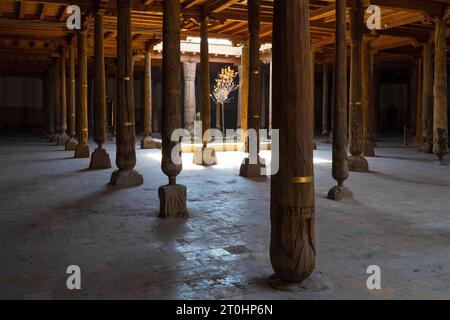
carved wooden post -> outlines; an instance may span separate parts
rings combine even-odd
[[[85,30],[77,31],[78,59],[78,115],[78,130],[79,143],[75,150],[75,158],[90,158],[90,153],[88,143],[88,101],[87,92],[88,88],[87,75],[87,36]]]
[[[96,150],[92,153],[90,165],[90,169],[96,170],[107,169],[111,168],[111,163],[109,155],[102,146],[106,141],[106,85],[105,70],[104,47],[103,16],[104,10],[105,9],[99,8],[95,15],[94,30],[94,58],[95,62],[94,83],[94,134],[94,139],[98,146]]]
[[[52,142],[56,133],[55,128],[55,93],[54,95],[55,87],[55,70],[54,63],[52,63],[48,71],[48,76],[49,82],[48,80],[49,93],[48,98],[49,102],[48,115],[48,122],[49,140]]]
[[[317,144],[316,144],[314,139],[315,135],[315,110],[316,112],[315,105],[315,60],[316,54],[315,52],[311,50],[310,52],[311,56],[311,76],[310,81],[311,93],[310,93],[312,98],[311,102],[311,106],[312,110],[311,115],[312,129],[313,135],[312,146],[315,151],[317,148]]]
[[[433,74],[433,61],[432,46],[431,42],[427,42],[429,43],[424,44],[423,51],[423,75],[422,98],[422,139],[421,144],[419,150],[426,153],[432,153],[433,143]]]
[[[353,0],[350,12],[350,30],[352,42],[351,44],[350,97],[349,109],[350,113],[350,150],[351,156],[349,160],[349,165],[350,171],[361,172],[365,172],[369,170],[368,161],[363,157],[364,145],[364,141],[363,137],[364,133],[363,120],[364,119],[362,101],[363,96],[362,89],[362,48],[364,24],[364,12],[362,4],[362,0]]]
[[[54,83],[54,92],[52,92],[54,99],[54,103],[55,107],[54,111],[55,133],[53,137],[52,142],[56,142],[57,145],[59,137],[62,134],[61,123],[61,71],[60,73],[61,67],[61,58],[55,58],[54,77],[55,82]]]
[[[183,63],[184,79],[185,86],[184,105],[184,115],[185,129],[189,130],[193,136],[194,132],[194,127],[196,112],[195,78],[196,76],[196,62],[192,59],[189,61]]]
[[[176,178],[182,170],[181,155],[181,150],[179,153],[180,159],[172,159],[172,153],[175,148],[179,148],[180,141],[172,141],[171,137],[174,131],[179,128],[180,122],[180,36],[181,29],[180,24],[180,0],[164,0],[163,5],[163,98],[162,121],[162,160],[161,167],[163,172],[169,179],[169,184],[160,187],[158,192],[160,201],[160,218],[183,217],[187,217],[188,213],[186,205],[187,188],[183,185],[177,184]]]
[[[210,139],[205,134],[211,127],[211,101],[210,74],[209,55],[208,32],[208,17],[204,16],[202,18],[200,29],[201,36],[200,53],[201,87],[201,93],[200,98],[201,110],[202,132],[202,137],[203,147],[200,149],[195,149],[193,164],[208,166],[206,165],[213,165],[217,164],[217,159],[215,149],[206,147]]]
[[[417,72],[417,89],[418,89],[416,93],[417,104],[416,115],[416,125],[415,123],[416,129],[415,144],[419,146],[420,146],[422,139],[422,103],[423,73],[423,62],[421,57],[418,61]]]
[[[272,266],[275,272],[270,282],[273,287],[282,287],[284,282],[301,282],[310,276],[314,269],[316,252],[314,217],[315,213],[314,192],[314,172],[312,143],[311,102],[310,71],[311,66],[309,24],[309,1],[287,0],[274,0],[273,37],[273,128],[279,130],[279,172],[271,179],[271,235],[270,254]]]
[[[152,74],[151,51],[153,46],[147,43],[145,54],[144,77],[143,88],[144,86],[144,128],[143,137],[141,141],[141,149],[151,149],[156,147],[156,146],[152,138],[152,78]]]
[[[270,73],[269,78],[270,76],[269,85],[269,131],[272,130],[272,117],[273,107],[272,101],[273,89],[273,67],[272,58],[270,58]],[[268,133],[271,135],[271,132]]]
[[[248,129],[255,131],[256,137],[256,141],[252,141],[248,138],[251,136],[247,133],[247,144],[249,147],[249,155],[240,166],[240,176],[248,178],[261,177],[261,168],[265,167],[264,160],[260,158],[259,154],[260,150],[260,139],[259,132],[261,125],[261,79],[260,56],[260,26],[261,4],[261,0],[248,0],[248,7],[249,35],[249,80],[248,103]],[[256,147],[253,148],[248,145],[251,143],[256,143]]]
[[[249,46],[248,41],[245,41],[242,46],[241,51],[241,64],[239,72],[239,96],[240,104],[239,102],[238,121],[238,128],[239,128],[246,132],[248,128],[248,106],[249,84]],[[244,135],[243,133],[242,140],[245,144],[246,138],[245,133]]]
[[[59,136],[58,135],[57,145],[65,146],[70,137],[67,134],[67,113],[66,90],[66,73],[65,54],[66,50],[64,46],[61,49],[61,57],[59,66],[60,68],[59,73],[60,71],[60,96],[59,96],[61,108],[60,109],[60,122],[61,132]]]
[[[329,99],[328,80],[328,66],[325,62],[323,65],[323,78],[322,107],[322,135],[326,137],[328,136],[329,132],[328,122],[329,112],[329,106],[328,101],[329,103],[328,97]]]
[[[133,170],[136,164],[135,141],[135,125],[134,102],[133,69],[132,43],[131,24],[131,0],[117,0],[118,15],[117,32],[117,94],[116,121],[117,125],[116,134],[116,145],[117,149],[116,156],[116,164],[119,170],[115,171],[111,177],[110,184],[116,186],[127,187],[139,185],[143,184],[143,177],[137,171]]]
[[[365,34],[363,38],[362,47],[362,100],[363,122],[363,130],[364,134],[363,139],[363,151],[365,156],[370,157],[375,157],[373,131],[373,79],[374,81],[373,72],[374,72],[373,65],[373,52],[371,46],[371,42],[372,40],[370,35]]]
[[[69,91],[69,133],[70,139],[66,142],[65,149],[67,151],[74,151],[78,144],[76,137],[76,107],[75,92],[76,88],[75,71],[75,50],[74,37],[69,40],[69,87],[68,85]]]
[[[435,54],[434,99],[433,145],[433,151],[441,162],[442,162],[448,151],[448,92],[447,63],[447,24],[445,19],[441,16],[436,18],[435,44],[436,44]]]
[[[351,190],[344,186],[344,182],[348,177],[349,173],[347,153],[348,130],[347,121],[347,88],[347,56],[346,33],[346,0],[336,0],[336,46],[334,63],[333,94],[333,153],[332,172],[333,178],[339,183],[329,191],[328,199],[339,201],[352,196]]]

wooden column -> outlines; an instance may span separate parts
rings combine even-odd
[[[49,105],[48,112],[48,122],[49,140],[52,141],[56,133],[55,128],[55,97],[54,93],[55,89],[55,68],[54,63],[52,63],[48,71],[48,86],[49,90],[48,101]]]
[[[279,171],[271,180],[271,200],[270,204],[271,218],[271,233],[270,256],[275,275],[271,279],[270,284],[275,287],[282,287],[288,282],[298,283],[309,277],[314,270],[316,253],[315,240],[315,227],[314,172],[312,143],[313,139],[311,117],[311,100],[310,71],[311,65],[309,23],[309,1],[285,0],[274,0],[273,37],[273,128],[279,130]]]
[[[418,81],[418,69],[416,63],[411,69],[411,74],[409,79],[408,92],[408,101],[409,99],[407,114],[408,112],[407,124],[408,122],[408,127],[411,131],[415,129],[417,121],[416,120],[417,111],[418,105],[417,101]]]
[[[75,150],[75,158],[90,158],[90,153],[88,143],[88,95],[87,66],[87,35],[85,30],[77,31],[78,59],[78,131],[79,143]]]
[[[60,98],[59,96],[61,108],[60,117],[60,122],[61,132],[58,138],[57,145],[65,146],[65,145],[69,139],[67,132],[67,112],[66,89],[66,64],[65,62],[66,48],[62,46],[61,51],[61,57],[59,66],[60,78]]]
[[[421,145],[419,146],[419,150],[426,153],[432,153],[433,143],[433,103],[434,105],[433,96],[433,59],[432,46],[431,42],[424,44],[423,51],[423,75],[422,98],[422,134]]]
[[[311,121],[313,125],[312,129],[313,135],[312,145],[314,150],[316,150],[317,146],[314,139],[315,135],[315,122],[316,118],[315,111],[316,113],[315,102],[315,58],[316,54],[315,52],[311,50],[310,52],[311,56],[311,77],[310,79],[311,93],[310,93],[312,98],[311,103],[312,112],[311,113]]]
[[[61,62],[60,58],[55,58],[55,66],[53,71],[54,73],[54,90],[52,93],[54,100],[54,114],[55,130],[55,134],[52,139],[52,142],[58,142],[59,136],[62,134],[61,123],[61,75],[60,70]]]
[[[156,146],[152,138],[152,115],[153,111],[152,104],[152,72],[151,51],[153,48],[153,46],[147,43],[145,53],[144,76],[143,89],[144,87],[144,128],[143,137],[141,141],[141,149],[151,149],[156,147]]]
[[[246,143],[250,155],[245,159],[240,168],[240,176],[250,178],[261,177],[261,170],[264,166],[264,160],[259,157],[260,147],[259,131],[261,126],[261,78],[260,55],[260,26],[261,4],[261,0],[248,0],[249,42],[249,79],[248,102],[248,109],[247,126],[248,130],[253,130],[256,137],[256,141],[252,141],[249,134],[246,135]],[[252,143],[256,143],[256,146],[251,146]]]
[[[350,150],[349,167],[350,171],[361,172],[365,172],[369,170],[368,161],[363,157],[364,147],[364,128],[363,124],[364,118],[363,102],[362,79],[363,72],[362,67],[362,53],[363,31],[365,27],[364,22],[364,12],[362,4],[362,0],[352,0],[352,6],[350,12],[351,55],[350,80],[350,100],[349,104],[350,118],[350,135],[349,139],[350,143]]]
[[[336,45],[334,62],[333,95],[333,132],[332,175],[338,184],[329,191],[328,199],[339,201],[352,196],[351,190],[344,186],[344,181],[348,178],[349,172],[347,153],[348,141],[347,111],[348,105],[348,101],[347,94],[348,90],[347,83],[347,56],[346,33],[346,0],[336,0]]]
[[[416,119],[415,129],[416,133],[415,140],[415,144],[419,146],[421,145],[422,137],[422,103],[423,73],[423,62],[421,57],[418,61],[417,70],[417,87],[416,98],[417,100]]]
[[[117,30],[117,94],[116,121],[117,125],[116,134],[116,163],[118,170],[113,173],[111,177],[110,184],[116,186],[127,187],[139,185],[143,184],[143,176],[134,170],[136,163],[135,140],[135,122],[133,74],[132,40],[131,25],[131,0],[117,0],[118,17]]]
[[[435,45],[436,46],[435,53],[434,93],[433,144],[433,152],[438,158],[441,163],[448,151],[448,89],[447,66],[447,24],[445,19],[441,16],[436,18]]]
[[[75,97],[76,93],[75,66],[75,60],[76,50],[74,41],[76,37],[72,37],[69,42],[69,84],[68,88],[69,92],[69,111],[68,109],[69,117],[69,121],[68,132],[70,139],[66,142],[65,147],[65,151],[75,151],[78,142],[76,138],[76,101]]]
[[[175,148],[180,148],[179,141],[172,141],[171,137],[174,130],[178,129],[180,124],[180,44],[180,35],[181,31],[180,22],[180,0],[164,0],[163,5],[163,99],[162,122],[162,161],[161,166],[162,170],[169,180],[169,184],[160,187],[158,192],[160,201],[160,218],[181,217],[187,217],[188,213],[186,205],[186,200],[187,188],[183,185],[177,184],[176,178],[182,170],[181,158],[179,162],[172,158],[172,153]]]
[[[362,49],[362,100],[363,122],[363,134],[364,132],[363,141],[363,152],[366,157],[375,157],[373,130],[373,115],[374,111],[373,104],[373,84],[374,78],[373,53],[371,45],[372,37],[366,33],[363,38]]]
[[[201,89],[200,98],[201,110],[202,132],[202,137],[203,147],[195,150],[194,157],[194,164],[204,166],[217,164],[217,159],[215,151],[213,148],[208,148],[207,146],[209,139],[205,134],[211,127],[211,101],[210,72],[209,55],[208,32],[208,24],[209,18],[203,15],[200,28],[201,38],[200,51]]]
[[[241,64],[239,73],[240,80],[239,89],[240,103],[238,127],[239,128],[246,132],[248,128],[248,106],[249,84],[249,48],[248,41],[245,41],[241,49]],[[245,134],[242,135],[242,141],[245,142]]]
[[[111,168],[111,163],[109,155],[103,147],[103,145],[106,141],[106,126],[107,122],[106,117],[106,85],[105,70],[104,47],[103,14],[103,10],[98,10],[95,15],[94,30],[94,88],[93,97],[94,101],[93,105],[94,117],[94,140],[98,146],[96,150],[92,153],[90,165],[90,169],[96,170],[107,169]]]
[[[194,127],[196,112],[196,93],[195,89],[196,69],[196,62],[192,59],[189,61],[183,63],[184,79],[185,88],[184,95],[184,126],[193,136],[194,132]]]
[[[269,78],[270,76],[269,83],[269,131],[272,130],[272,115],[273,109],[272,100],[273,90],[272,92],[273,84],[272,80],[273,78],[273,68],[272,57],[270,60],[270,73]],[[271,132],[268,133],[271,135]]]
[[[328,136],[329,132],[328,120],[329,114],[329,103],[328,97],[329,99],[328,80],[328,66],[325,62],[325,64],[323,64],[323,84],[322,89],[323,87],[322,94],[322,135],[326,137]]]

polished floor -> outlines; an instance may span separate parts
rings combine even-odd
[[[433,155],[421,154],[413,148],[401,148],[401,139],[381,139],[376,158],[369,158],[371,173],[352,173],[347,184],[354,193],[354,200],[338,203],[326,199],[327,190],[335,184],[331,177],[331,145],[319,144],[315,156],[316,170],[317,238],[318,252],[316,272],[297,292],[276,291],[266,284],[272,272],[269,256],[270,224],[269,219],[269,181],[253,181],[238,177],[239,164],[244,155],[240,153],[219,153],[220,165],[208,168],[192,166],[192,155],[184,155],[185,167],[178,181],[188,186],[188,205],[191,218],[184,220],[162,220],[158,218],[157,188],[167,181],[160,169],[160,150],[137,150],[137,170],[144,175],[145,185],[128,189],[116,189],[107,185],[112,170],[88,171],[89,159],[72,159],[73,152],[66,152],[39,136],[1,135],[0,144],[0,298],[7,299],[283,299],[450,299],[450,166],[440,166]],[[77,264],[81,269],[81,290],[69,291],[66,286],[66,267]],[[381,268],[381,290],[368,290],[366,283],[368,278],[367,267],[375,264]],[[115,146],[108,143],[107,149],[114,161]]]

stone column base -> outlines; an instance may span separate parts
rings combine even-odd
[[[78,146],[78,142],[75,137],[70,137],[70,139],[66,142],[65,146],[65,150],[68,151],[75,151],[77,146]]]
[[[90,157],[90,153],[89,146],[85,143],[79,143],[76,148],[75,151],[74,158],[88,158]]]
[[[152,149],[157,148],[156,144],[153,140],[152,137],[143,137],[141,141],[141,149]]]
[[[60,134],[55,133],[51,135],[49,139],[51,143],[52,142],[57,142],[59,135]]]
[[[92,170],[97,170],[110,169],[111,167],[111,163],[109,155],[106,151],[106,150],[100,147],[99,147],[92,153],[91,158],[90,167],[88,167]]]
[[[353,196],[353,193],[346,187],[345,186],[339,187],[341,186],[335,186],[329,191],[328,195],[328,199],[336,201],[339,201],[354,197]]]
[[[187,192],[186,186],[177,184],[175,185],[171,185],[161,186],[158,191],[160,202],[160,213],[159,217],[164,219],[169,218],[188,218],[188,212],[186,204]]]
[[[113,173],[110,180],[110,185],[118,187],[131,187],[141,185],[143,184],[143,176],[138,173],[137,171],[133,170],[118,170],[114,172]]]
[[[65,145],[70,138],[67,134],[67,133],[63,132],[65,133],[63,133],[58,136],[57,143],[58,146],[65,146]]]
[[[194,152],[193,163],[196,165],[207,166],[216,165],[219,163],[218,162],[215,149],[207,147],[205,148],[197,148]]]
[[[244,159],[244,161],[241,165],[239,174],[241,177],[250,178],[267,177],[261,174],[261,169],[266,167],[264,159],[258,157],[258,160],[256,164],[251,164],[249,158]]]
[[[368,172],[369,170],[369,165],[367,160],[362,156],[351,156],[348,161],[349,169],[349,171],[354,172]]]

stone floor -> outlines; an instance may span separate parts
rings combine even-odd
[[[191,155],[185,155],[185,167],[178,181],[188,186],[188,204],[191,217],[186,220],[162,220],[158,218],[157,187],[167,182],[160,169],[160,150],[138,150],[137,170],[144,175],[145,185],[129,189],[115,189],[107,185],[112,170],[88,171],[89,159],[72,159],[73,154],[51,144],[41,136],[0,136],[0,298],[7,299],[78,299],[134,298],[141,299],[444,299],[450,299],[450,166],[440,166],[433,155],[420,154],[413,148],[402,148],[400,139],[379,141],[378,157],[369,159],[372,172],[363,174],[351,174],[347,184],[355,194],[354,200],[336,204],[326,199],[327,190],[335,184],[331,177],[330,145],[319,144],[315,154],[316,170],[317,230],[318,252],[316,271],[302,292],[292,293],[272,290],[266,281],[272,272],[268,252],[270,231],[269,214],[269,183],[247,180],[237,176],[242,153],[219,153],[220,166],[208,168],[196,167],[190,164]],[[82,291],[69,291],[66,287],[66,267],[74,264],[80,266],[82,274]],[[366,268],[371,265],[379,265],[382,271],[382,290],[368,291]],[[114,144],[106,146],[113,160],[115,156]]]

